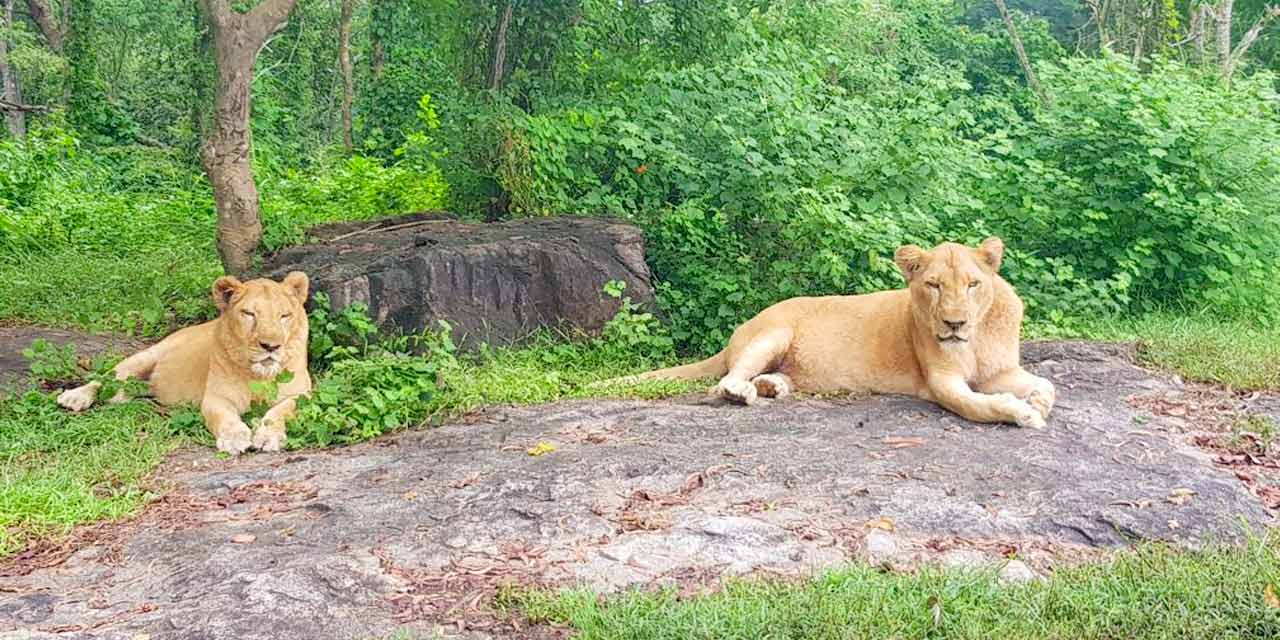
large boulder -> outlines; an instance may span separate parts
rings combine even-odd
[[[590,332],[598,331],[618,310],[618,301],[601,293],[610,279],[626,282],[626,294],[637,303],[650,304],[654,297],[650,273],[645,262],[643,236],[638,228],[615,220],[577,217],[537,218],[486,224],[467,223],[439,214],[423,213],[380,220],[326,225],[309,230],[306,244],[285,249],[271,256],[264,268],[272,278],[297,268],[310,274],[313,291],[327,293],[335,310],[358,302],[366,304],[378,324],[412,332],[435,327],[438,319],[448,320],[462,344],[514,342],[541,328],[553,327]]]

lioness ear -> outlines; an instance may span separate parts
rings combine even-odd
[[[914,245],[906,245],[897,249],[895,253],[894,260],[906,280],[910,282],[914,276],[921,268],[925,255],[925,251],[918,246]]]
[[[981,243],[978,251],[981,258],[991,267],[993,271],[998,271],[1002,262],[1004,249],[1003,241],[999,238],[994,236],[988,238]]]
[[[300,271],[292,271],[282,280],[282,284],[290,290],[297,298],[301,302],[306,302],[309,291],[309,279],[307,275]]]
[[[217,279],[213,285],[212,290],[212,297],[220,313],[223,312],[229,304],[234,295],[243,288],[243,282],[232,276],[224,276]]]

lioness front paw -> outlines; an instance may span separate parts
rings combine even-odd
[[[758,395],[756,387],[752,382],[744,380],[732,380],[724,379],[712,390],[714,394],[731,401],[746,405],[751,405],[758,402]]]
[[[1011,421],[1021,427],[1037,429],[1043,429],[1047,426],[1044,418],[1039,411],[1028,402],[1007,393],[997,395],[1004,411]]]
[[[235,425],[225,426],[216,440],[217,450],[234,455],[238,455],[248,449],[252,443],[252,434],[247,426],[242,423]]]
[[[94,403],[98,390],[91,385],[84,385],[73,389],[64,391],[57,397],[57,403],[61,406],[71,411],[76,412],[82,411],[88,408]]]
[[[1053,387],[1049,386],[1046,390],[1037,390],[1031,393],[1026,400],[1030,405],[1038,411],[1042,418],[1047,419],[1055,403],[1055,393]]]
[[[252,444],[255,449],[265,452],[275,452],[281,450],[286,438],[285,430],[276,426],[272,423],[263,423],[253,432]]]
[[[793,391],[789,377],[782,374],[763,374],[753,378],[752,382],[756,389],[757,395],[761,397],[774,398],[780,399],[790,395]]]

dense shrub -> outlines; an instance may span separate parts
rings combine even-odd
[[[1215,81],[1173,63],[1163,62],[1143,73],[1126,60],[1108,56],[1101,59],[1072,59],[1043,67],[1043,80],[1055,96],[1053,105],[991,137],[993,180],[983,185],[992,225],[1016,237],[1019,249],[1028,253],[1043,274],[1022,276],[1033,293],[1064,298],[1062,309],[1095,310],[1142,308],[1173,302],[1257,310],[1272,305],[1280,236],[1280,123],[1275,110],[1274,79],[1268,73],[1240,79],[1228,92]],[[1040,290],[1035,287],[1054,277],[1060,286]]]
[[[662,305],[682,345],[704,352],[719,348],[735,325],[772,302],[793,295],[866,291],[901,285],[889,257],[902,242],[974,241],[997,232],[1011,241],[1006,275],[1024,292],[1033,321],[1068,325],[1074,317],[1183,304],[1262,309],[1276,301],[1275,253],[1280,237],[1276,206],[1279,131],[1270,75],[1260,74],[1225,90],[1208,74],[1159,60],[1148,72],[1116,58],[1064,58],[1042,24],[1030,22],[1029,41],[1046,53],[1041,74],[1055,100],[1045,108],[1010,75],[1012,58],[996,48],[995,31],[948,26],[919,11],[843,3],[787,3],[738,17],[719,62],[651,72],[629,90],[578,102],[564,96],[554,108],[509,116],[498,174],[517,211],[526,215],[569,213],[627,216],[645,227]],[[941,53],[971,52],[963,67],[940,58]]]

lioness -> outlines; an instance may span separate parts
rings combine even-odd
[[[713,392],[740,403],[752,404],[760,397],[782,397],[796,390],[812,392],[865,392],[910,394],[935,402],[971,421],[1008,423],[1042,429],[1056,399],[1053,383],[1021,369],[1019,335],[1024,306],[1012,287],[997,274],[1003,257],[1003,242],[993,236],[976,248],[946,242],[927,252],[914,244],[898,248],[894,259],[908,283],[908,288],[862,295],[792,298],[771,306],[735,330],[726,348],[715,356],[696,363],[649,372],[629,379],[691,379],[723,375]]]
[[[207,427],[215,437],[217,449],[236,455],[252,446],[263,451],[278,451],[285,440],[285,422],[295,411],[297,397],[311,392],[311,383],[307,366],[308,317],[303,306],[308,294],[309,280],[303,272],[290,272],[280,283],[265,278],[243,282],[231,276],[220,277],[213,285],[212,294],[220,314],[217,319],[175,332],[158,343],[123,360],[113,368],[117,380],[136,378],[148,381],[150,393],[162,404],[192,403],[200,407]],[[250,389],[251,380],[274,380],[285,369],[293,374],[291,380],[278,386],[275,403],[266,412],[255,432],[240,419],[255,398]],[[57,402],[71,411],[81,411],[93,405],[101,384],[93,382],[61,393]],[[110,400],[118,403],[125,400],[122,392]]]

